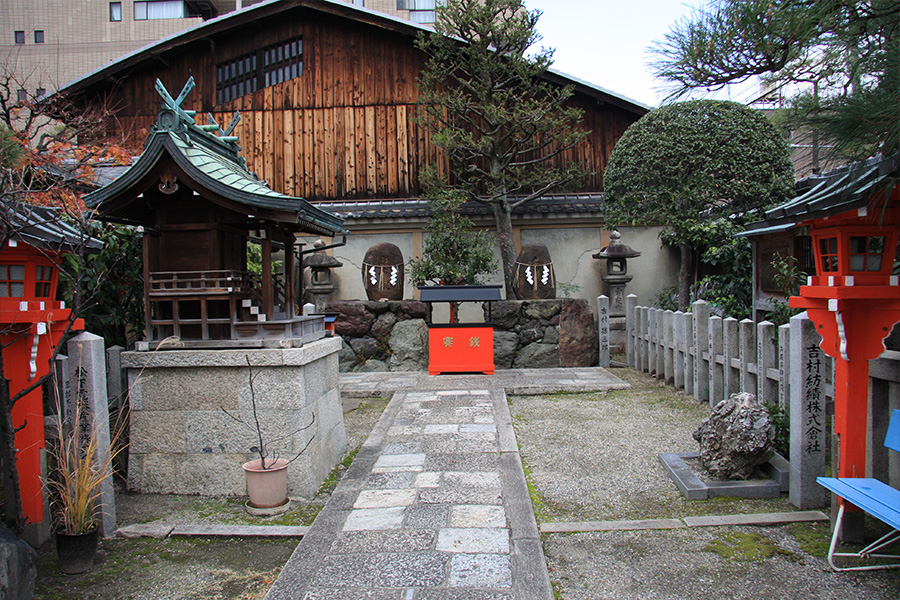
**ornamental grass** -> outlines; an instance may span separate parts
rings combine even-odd
[[[53,426],[57,438],[49,446],[49,453],[54,465],[52,474],[47,483],[56,520],[57,531],[73,535],[86,533],[96,527],[97,519],[103,509],[99,502],[102,486],[107,477],[113,478],[113,459],[127,447],[123,442],[124,419],[121,419],[110,435],[109,447],[104,448],[100,425],[91,427],[79,401],[68,423],[58,409]]]

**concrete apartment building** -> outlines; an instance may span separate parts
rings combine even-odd
[[[54,91],[72,80],[97,69],[114,59],[161,39],[220,15],[265,1],[290,1],[283,0],[3,0],[0,4],[0,75],[4,79],[13,76],[11,91],[22,101]],[[334,0],[382,12],[418,23],[434,23],[436,0]]]

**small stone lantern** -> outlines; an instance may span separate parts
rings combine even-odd
[[[307,300],[315,305],[316,313],[322,313],[336,287],[332,275],[332,268],[342,267],[342,263],[321,249],[326,244],[319,238],[313,245],[317,250],[304,260],[304,266],[309,267],[310,272],[305,291]]]
[[[626,285],[634,277],[627,274],[627,259],[640,256],[641,252],[636,251],[621,242],[621,234],[613,229],[610,233],[610,244],[592,257],[596,259],[607,259],[606,272],[601,274],[601,279],[609,285],[610,291],[610,317],[625,317],[624,289]]]

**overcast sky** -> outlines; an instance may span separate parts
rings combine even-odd
[[[553,68],[649,106],[658,106],[665,95],[661,82],[654,80],[646,64],[649,57],[647,50],[657,41],[662,41],[665,35],[678,20],[690,16],[693,7],[705,4],[702,0],[524,0],[527,8],[540,10],[544,13],[538,23],[538,31],[544,37],[540,45],[556,48]],[[752,86],[745,85],[732,93],[731,99],[746,102],[753,93]],[[716,97],[728,99],[728,92],[721,92]]]

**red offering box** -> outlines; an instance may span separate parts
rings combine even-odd
[[[489,325],[455,324],[430,324],[429,329],[429,375],[451,372],[481,372],[485,374],[493,374],[495,370],[493,346],[493,327]]]

